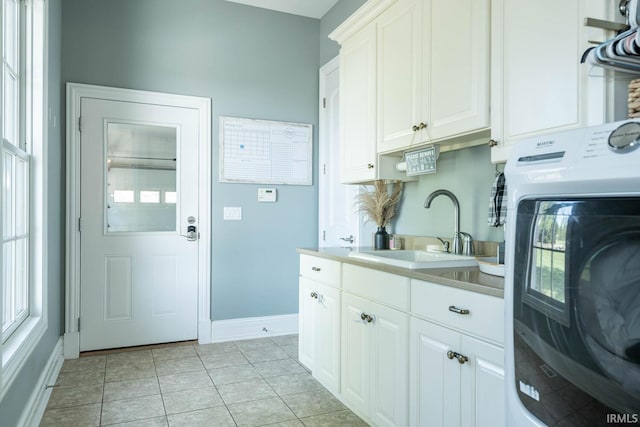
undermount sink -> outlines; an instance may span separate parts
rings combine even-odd
[[[445,253],[430,252],[419,250],[373,250],[371,251],[352,251],[347,255],[351,257],[384,264],[412,269],[441,268],[458,267],[473,267],[478,266],[478,262],[475,257]]]

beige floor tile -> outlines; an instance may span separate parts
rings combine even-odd
[[[291,410],[295,413],[297,417],[301,418],[330,413],[346,409],[343,404],[327,391],[323,389],[309,392],[287,395],[281,397]]]
[[[106,364],[106,356],[91,356],[65,360],[61,370],[61,372],[82,371],[82,370],[97,371],[105,368]]]
[[[165,409],[167,415],[184,412],[188,412],[220,406],[224,406],[224,402],[215,387],[209,387],[205,388],[186,390],[163,394],[163,398]]]
[[[257,370],[250,364],[233,366],[209,370],[209,374],[211,378],[216,386],[255,379],[261,377]]]
[[[299,363],[292,359],[285,359],[281,360],[254,363],[253,366],[263,377],[278,376],[305,372],[305,370]]]
[[[297,419],[293,420],[286,421],[270,424],[265,425],[265,427],[304,427],[303,423],[301,422]]]
[[[245,426],[250,427],[296,419],[296,417],[280,398],[262,400],[230,405],[229,410],[238,426]]]
[[[195,371],[185,373],[163,376],[158,377],[162,393],[167,393],[185,390],[208,387],[214,385],[206,371]]]
[[[83,386],[87,385],[100,384],[104,383],[105,377],[105,370],[103,369],[94,370],[86,369],[75,371],[69,371],[60,373],[56,382],[56,386]]]
[[[297,374],[264,378],[265,380],[274,390],[280,396],[291,394],[299,393],[322,389],[324,387],[310,374],[305,372]]]
[[[120,365],[125,364],[141,362],[149,362],[153,361],[151,350],[140,350],[138,351],[132,351],[110,354],[107,355],[107,367]]]
[[[193,357],[197,356],[194,346],[190,345],[183,345],[185,346],[180,346],[157,349],[152,350],[153,357],[156,361],[161,360],[177,359],[189,357]]]
[[[137,361],[135,362],[129,362],[114,366],[109,366],[109,361],[107,365],[105,377],[105,382],[122,381],[152,377],[156,376],[155,366],[153,361]]]
[[[257,339],[252,339],[237,341],[234,342],[237,347],[242,350],[249,350],[266,347],[272,347],[276,344],[269,338],[259,338]]]
[[[207,370],[231,366],[243,365],[249,363],[241,351],[232,351],[230,352],[204,355],[200,356],[201,359],[204,365]]]
[[[136,398],[160,394],[160,390],[157,377],[150,377],[141,379],[105,383],[104,390],[104,402]]]
[[[234,351],[238,351],[238,347],[232,342],[224,342],[220,343],[216,343],[195,346],[196,351],[200,356],[211,354],[216,354]]]
[[[55,387],[53,390],[48,403],[48,408],[59,408],[84,405],[95,403],[101,403],[103,398],[103,384],[94,384],[94,385],[71,387]]]
[[[167,416],[161,416],[163,417],[158,417],[128,422],[123,423],[111,424],[111,426],[116,427],[167,427],[168,425]]]
[[[340,411],[301,419],[305,426],[310,427],[333,427],[337,426],[346,427],[366,427],[369,425],[348,409],[343,411]]]
[[[289,345],[281,346],[282,350],[290,357],[295,360],[298,360],[298,352],[299,348],[297,344],[295,345]]]
[[[155,364],[157,375],[162,376],[187,372],[204,370],[204,367],[199,357],[185,357],[187,358],[159,360],[156,360]]]
[[[247,350],[243,350],[244,355],[250,361],[248,362],[254,363],[275,360],[287,359],[290,357],[279,347],[276,346],[272,347],[265,347]]]
[[[94,404],[67,408],[47,409],[44,414],[42,421],[41,419],[40,427],[58,427],[62,426],[85,427],[92,427],[100,425],[101,404],[97,404]]]
[[[261,379],[222,385],[217,387],[220,394],[227,405],[277,397],[276,393],[271,388],[265,381]]]
[[[219,407],[202,410],[171,415],[168,416],[169,427],[235,427],[236,425],[227,408],[223,406]]]
[[[298,337],[297,333],[292,335],[287,335],[271,337],[271,339],[276,345],[281,346],[298,345]]]
[[[106,425],[118,423],[134,421],[163,416],[165,415],[162,397],[158,395],[139,398],[105,402],[102,409],[101,422]]]

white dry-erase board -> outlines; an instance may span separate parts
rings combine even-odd
[[[301,185],[312,185],[312,124],[305,124],[219,116],[220,182]]]

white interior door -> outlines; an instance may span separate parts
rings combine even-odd
[[[80,351],[196,339],[198,334],[198,113],[193,109],[141,103],[87,98],[81,98],[80,210],[81,214],[80,235],[81,258],[80,265]]]
[[[354,202],[359,190],[358,185],[346,185],[340,183],[340,154],[339,65],[338,56],[320,69],[320,95],[321,101],[319,135],[320,140],[319,159],[320,168],[319,191],[319,247],[334,247],[359,246],[359,216],[354,207]]]

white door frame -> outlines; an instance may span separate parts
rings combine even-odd
[[[79,230],[80,206],[80,116],[81,98],[94,98],[109,100],[173,106],[197,110],[199,115],[199,161],[198,194],[199,199],[198,218],[200,237],[198,248],[198,341],[202,344],[211,342],[210,297],[211,258],[210,260],[211,235],[211,99],[205,98],[81,84],[67,82],[66,137],[66,252],[64,358],[79,358],[80,277],[80,234]]]

